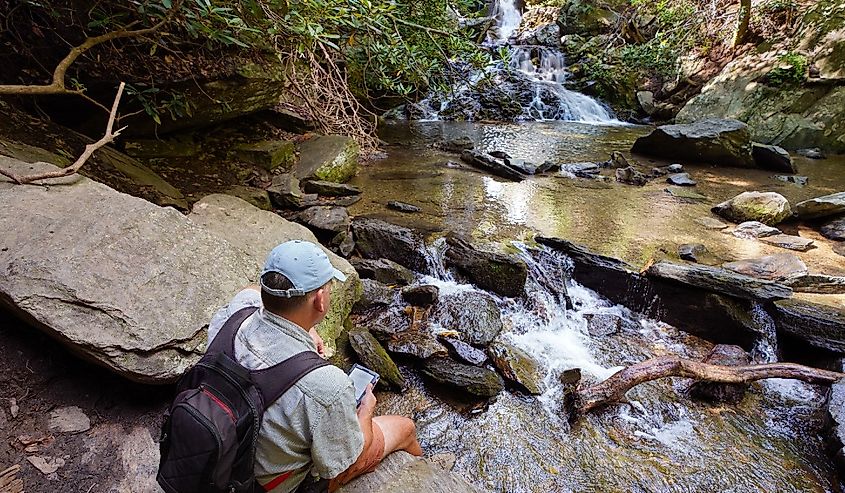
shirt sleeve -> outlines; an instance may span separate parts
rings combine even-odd
[[[357,419],[354,387],[350,381],[335,401],[324,408],[324,412],[312,429],[312,440],[311,453],[315,471],[323,478],[328,479],[334,478],[346,470],[356,461],[363,450],[364,444],[364,437]]]
[[[219,309],[213,316],[209,324],[208,331],[208,343],[210,344],[224,324],[234,313],[246,307],[261,305],[261,297],[259,292],[254,289],[243,289],[234,296],[230,302]]]

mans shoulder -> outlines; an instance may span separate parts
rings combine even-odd
[[[332,365],[328,365],[310,372],[297,382],[297,387],[308,397],[314,400],[325,407],[331,406],[339,399],[344,398],[349,394],[345,392],[353,385],[351,381],[345,372],[336,366]],[[354,403],[349,404],[354,407]]]

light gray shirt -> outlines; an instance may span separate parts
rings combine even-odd
[[[336,366],[326,366],[313,371],[302,378],[265,411],[260,429],[256,452],[255,474],[260,483],[264,485],[287,471],[296,471],[271,492],[286,493],[293,491],[305,478],[309,471],[323,478],[334,478],[355,462],[363,449],[364,438],[357,419],[354,386],[346,374]],[[235,339],[235,357],[239,363],[249,369],[267,368],[303,351],[316,351],[316,346],[308,333],[299,326],[266,310],[260,308],[243,322]],[[208,329],[209,342],[214,338],[227,319],[240,309],[250,306],[261,306],[260,293],[252,289],[244,289],[214,315]]]

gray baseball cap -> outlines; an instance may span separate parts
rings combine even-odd
[[[292,240],[278,245],[270,252],[265,263],[260,282],[262,290],[272,295],[287,298],[304,295],[323,286],[333,278],[342,282],[346,280],[346,276],[340,271],[333,267],[326,253],[317,245],[311,242],[302,240]],[[283,275],[289,279],[293,285],[293,289],[281,290],[271,288],[265,285],[263,277],[267,272],[276,272]]]

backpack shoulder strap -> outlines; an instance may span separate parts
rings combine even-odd
[[[234,359],[234,348],[235,338],[238,330],[244,321],[258,309],[257,305],[240,309],[227,319],[207,349],[207,354],[218,353],[223,353]]]
[[[260,391],[263,398],[265,408],[275,401],[308,373],[321,367],[331,364],[314,351],[304,351],[266,369],[250,371],[254,382]]]

